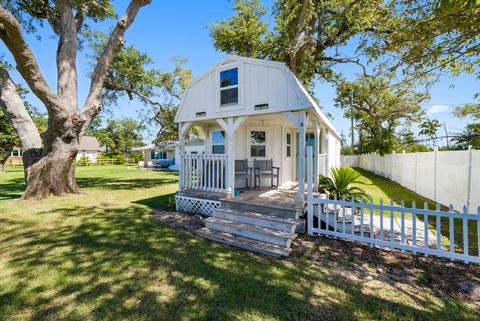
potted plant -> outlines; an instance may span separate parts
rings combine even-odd
[[[336,195],[337,199],[341,199],[344,197],[348,200],[353,200],[357,201],[364,200],[368,200],[369,196],[364,190],[357,186],[353,186],[354,183],[358,183],[359,181],[360,174],[353,169],[348,167],[333,167],[330,169],[331,177],[320,175],[319,184],[319,189],[323,189],[328,192],[330,198],[333,199]]]

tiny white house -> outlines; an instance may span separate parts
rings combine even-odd
[[[304,188],[305,174],[306,146],[313,146],[314,180],[317,185],[319,174],[328,174],[328,169],[333,166],[340,166],[340,137],[331,123],[314,100],[284,63],[236,56],[228,56],[188,85],[174,120],[179,124],[180,162],[179,191],[177,195],[177,209],[212,215],[212,209],[221,206],[221,202],[245,199],[249,195],[248,201],[251,205],[257,200],[264,204],[268,201],[279,206],[294,207],[301,212],[304,206]],[[193,126],[201,130],[205,139],[205,154],[185,154],[185,137]],[[289,191],[288,196],[271,191]],[[285,200],[292,200],[288,205]]]

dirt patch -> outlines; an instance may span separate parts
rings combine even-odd
[[[306,257],[311,264],[320,265],[333,271],[351,280],[376,280],[393,284],[400,283],[419,288],[429,288],[437,297],[465,300],[480,306],[480,267],[474,264],[466,264],[430,256],[414,255],[397,251],[383,250],[347,241],[337,240],[325,237],[299,236],[292,245],[291,257]]]
[[[175,229],[179,229],[188,231],[192,231],[199,228],[203,227],[204,223],[202,218],[198,216],[181,213],[171,210],[165,209],[163,210],[153,210],[152,213],[155,219],[156,219],[163,224]]]

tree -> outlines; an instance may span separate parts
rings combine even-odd
[[[3,113],[0,110],[0,172],[4,172],[4,167],[5,163],[9,157],[14,147],[19,145],[19,140],[17,135],[14,129]]]
[[[374,37],[364,41],[363,46],[365,52],[372,56],[381,56],[387,53],[395,58],[397,67],[413,78],[417,78],[436,71],[449,71],[453,76],[465,72],[475,74],[480,77],[479,59],[480,53],[480,2],[475,0],[426,0],[422,1],[406,0],[394,0],[390,2],[395,10],[394,18],[387,23],[379,25]]]
[[[86,21],[98,22],[115,16],[112,2],[108,0],[97,1],[67,0],[50,1],[46,0],[35,0],[25,1],[3,0],[0,10],[0,38],[14,58],[17,70],[30,89],[44,105],[48,113],[48,127],[41,139],[37,129],[20,96],[7,68],[0,68],[0,106],[20,138],[27,186],[22,198],[27,199],[34,198],[38,199],[47,197],[51,194],[62,196],[67,194],[80,192],[75,177],[75,163],[80,138],[93,120],[103,110],[102,100],[108,74],[111,70],[113,60],[124,43],[125,32],[133,22],[141,8],[150,3],[150,0],[131,0],[124,14],[115,25],[92,71],[90,88],[85,102],[81,105],[78,101],[76,56],[78,52],[80,32],[85,29]],[[45,79],[36,58],[23,35],[22,29],[28,32],[35,32],[38,25],[47,22],[58,40],[58,46],[56,55],[57,75],[57,92],[54,92]]]
[[[224,20],[218,21],[210,25],[210,32],[213,39],[215,48],[229,53],[269,59],[285,62],[308,89],[312,89],[314,78],[319,77],[328,80],[334,79],[333,65],[337,63],[353,63],[363,67],[358,58],[349,57],[341,53],[341,49],[349,43],[355,41],[355,37],[366,36],[377,31],[376,25],[388,20],[393,11],[389,4],[380,0],[329,0],[323,1],[301,0],[277,0],[272,10],[275,18],[275,25],[273,29],[263,19],[266,12],[262,4],[257,0],[236,0],[233,8],[234,12],[232,16]]]
[[[428,85],[425,92],[417,92],[417,83],[409,81],[396,81],[395,74],[389,72],[379,65],[372,76],[361,75],[353,82],[343,80],[338,83],[336,103],[345,110],[345,116],[349,118],[353,116],[362,140],[363,152],[377,152],[383,154],[392,152],[396,140],[395,129],[403,123],[418,121],[422,115],[422,110],[419,104],[428,98]],[[353,92],[353,105],[350,104]]]
[[[91,131],[92,135],[96,137],[101,145],[106,148],[106,155],[111,156],[121,154],[126,157],[130,156],[132,147],[137,146],[143,146],[143,138],[141,132],[144,128],[140,123],[132,119],[126,118],[117,120],[107,120],[107,124],[105,128],[99,128]]]
[[[480,123],[474,123],[472,124],[468,124],[463,132],[458,133],[454,136],[452,140],[456,143],[456,149],[468,149],[470,146],[475,149],[480,149]]]
[[[427,119],[419,125],[420,129],[419,133],[420,135],[424,135],[428,137],[434,141],[434,146],[436,146],[437,133],[438,129],[442,126],[439,121],[435,119],[431,120]]]

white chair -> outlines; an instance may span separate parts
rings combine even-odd
[[[138,163],[138,167],[141,169],[145,168],[144,167],[144,161],[139,161]]]
[[[147,168],[152,168],[153,166],[153,162],[151,161],[147,161]]]

